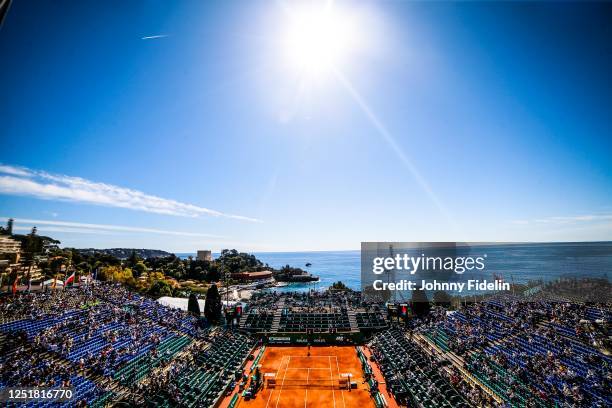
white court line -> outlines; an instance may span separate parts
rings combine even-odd
[[[308,369],[307,379],[307,383],[305,395],[305,403],[304,407],[306,408],[307,407],[308,391],[308,387],[309,377],[310,369]]]
[[[336,408],[336,403],[334,387],[333,380],[333,373],[331,361],[331,357],[328,357],[329,364],[330,378],[332,382],[332,386],[333,404],[334,408]]]
[[[285,357],[284,355],[281,359],[279,366],[277,369],[274,379],[276,380],[277,377]],[[273,393],[273,390],[271,390],[269,395],[268,400],[267,400],[265,408],[267,408],[270,400]]]
[[[338,358],[339,357],[335,356],[336,360],[338,375],[340,378],[340,372],[339,367]],[[341,390],[342,400],[343,398],[343,404],[344,408],[346,408],[346,405],[344,397],[344,390]],[[351,378],[349,376],[349,387],[351,386],[350,384],[350,380]]]
[[[312,368],[294,367],[290,367],[286,369],[288,370],[327,370],[331,370],[331,365],[330,368]]]
[[[287,369],[289,366],[291,358],[289,355],[287,365],[284,373],[283,378],[277,399],[276,406],[276,408],[278,408],[278,403],[279,405],[280,398],[286,375],[287,371]]]

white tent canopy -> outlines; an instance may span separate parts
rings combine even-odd
[[[164,296],[157,299],[157,302],[165,306],[173,308],[177,308],[186,311],[188,310],[188,298],[181,298]],[[202,313],[204,310],[205,301],[202,299],[198,299],[199,306]]]
[[[165,296],[158,299],[157,298],[157,302],[161,304],[172,308],[176,308],[187,311],[188,309],[188,298],[184,298],[172,297]],[[242,302],[230,301],[223,301],[222,304],[227,307],[228,306],[233,306]],[[200,311],[202,312],[204,311],[205,301],[204,299],[197,299],[200,307]]]

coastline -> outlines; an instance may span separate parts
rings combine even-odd
[[[494,280],[498,277],[506,282],[521,284],[539,280],[546,282],[562,278],[583,277],[606,278],[605,270],[612,270],[612,242],[584,242],[535,243],[487,245],[488,261],[488,272],[470,275],[470,279],[482,280]],[[361,263],[361,251],[265,252],[253,253],[265,263],[276,269],[288,264],[294,267],[299,267],[319,277],[319,281],[312,283],[290,283],[286,286],[273,289],[280,293],[287,292],[306,292],[310,289],[323,290],[335,282],[341,281],[353,290],[362,290]],[[574,247],[576,253],[589,255],[584,257],[569,259],[557,256],[560,250],[565,251]],[[482,293],[465,290],[461,294]],[[185,258],[189,255],[180,253],[176,255]],[[305,267],[306,263],[311,263],[311,267]],[[544,258],[548,262],[540,262]]]

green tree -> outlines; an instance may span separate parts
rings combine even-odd
[[[99,260],[95,260],[91,265],[92,271],[93,271],[95,276],[99,279],[99,277],[97,277],[99,271],[103,265],[103,263]]]
[[[142,262],[137,262],[132,269],[133,276],[136,278],[140,277],[147,269],[146,265]]]
[[[205,279],[205,273],[202,267],[198,265],[194,269],[193,278],[196,280],[201,281]]]
[[[212,263],[209,268],[206,277],[206,281],[209,282],[217,282],[221,280],[221,274],[217,265],[217,263]]]
[[[135,249],[134,251],[133,249],[129,258],[128,258],[126,262],[128,267],[132,268],[138,263],[141,261],[141,260],[136,253]]]
[[[220,295],[217,287],[214,283],[208,290],[206,296],[204,312],[206,319],[210,322],[217,323],[220,321],[222,310],[221,296]]]
[[[6,235],[11,236],[13,232],[13,226],[14,220],[13,218],[9,218],[7,222],[7,226],[5,227],[1,227],[0,225],[0,235]]]
[[[172,288],[166,281],[160,280],[155,280],[151,286],[148,291],[149,295],[154,296],[152,297],[172,296]]]
[[[24,257],[27,259],[32,259],[36,256],[41,254],[59,250],[60,241],[44,236],[37,235],[37,228],[33,226],[31,233],[26,235],[18,234],[14,234],[12,237],[20,242]]]
[[[110,281],[113,273],[108,271],[108,267],[101,267],[103,268],[99,268],[97,274],[97,280],[102,281]]]
[[[258,270],[263,267],[262,262],[257,259],[253,254],[241,253],[234,249],[230,250],[224,249],[216,260],[221,270],[225,270],[231,274],[251,270]]]
[[[195,316],[199,317],[201,314],[197,296],[194,292],[189,295],[188,306],[188,311]]]
[[[85,274],[89,273],[91,270],[91,265],[88,263],[84,261],[77,264],[77,269],[81,272]]]
[[[57,256],[50,259],[49,264],[52,275],[53,276],[57,276],[60,274],[62,266],[65,264],[66,260],[63,256]]]
[[[333,282],[330,288],[331,289],[337,291],[346,291],[351,290],[342,282],[343,281]]]

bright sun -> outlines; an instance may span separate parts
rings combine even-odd
[[[308,76],[315,76],[329,72],[346,60],[356,43],[356,34],[348,15],[342,15],[332,8],[331,3],[327,3],[325,6],[296,9],[290,11],[287,30],[285,36],[287,57],[289,62],[300,74]]]

